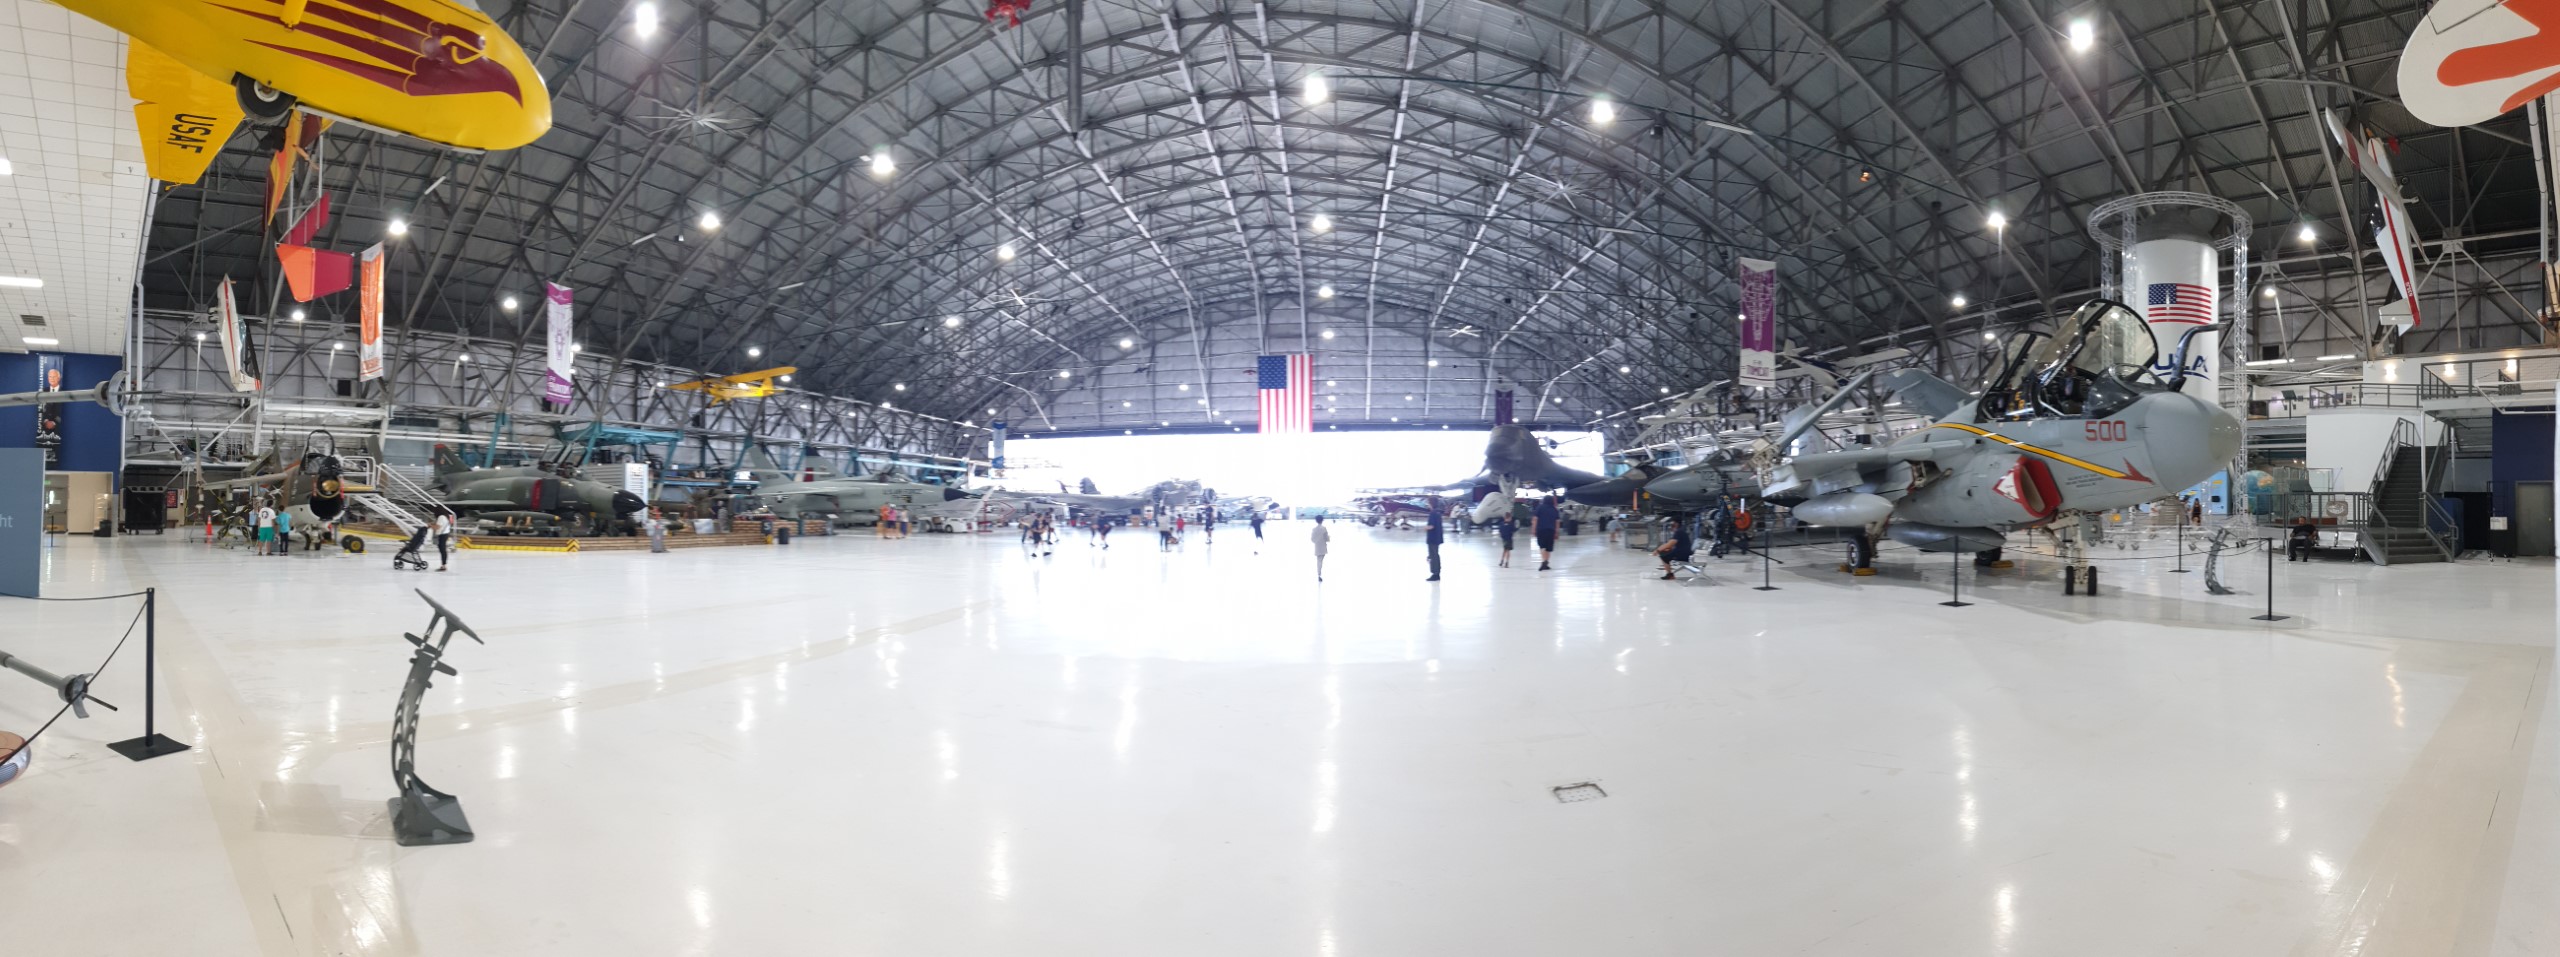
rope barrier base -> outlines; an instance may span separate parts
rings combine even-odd
[[[175,740],[164,734],[153,733],[145,736],[110,743],[108,747],[117,753],[136,762],[191,750],[191,745]]]

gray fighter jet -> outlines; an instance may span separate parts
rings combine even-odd
[[[758,484],[753,496],[763,501],[776,514],[791,518],[820,514],[831,515],[838,525],[876,523],[882,505],[914,506],[935,504],[967,496],[957,488],[909,481],[885,474],[871,478],[848,477],[836,472],[831,466],[815,461],[798,474],[780,469],[758,444],[750,443],[743,465]]]
[[[1970,393],[1924,371],[1900,370],[1883,381],[1905,403],[1934,421],[1881,446],[1815,451],[1794,450],[1799,440],[1815,437],[1815,421],[1840,406],[1872,372],[1860,376],[1823,403],[1791,413],[1774,450],[1785,454],[1763,474],[1764,494],[1809,525],[1856,529],[1852,567],[1868,575],[1878,534],[1927,551],[1974,551],[1978,564],[1996,564],[2007,533],[2020,528],[2053,528],[2069,562],[2064,593],[2083,585],[2094,595],[2097,572],[2080,557],[2089,514],[2172,497],[2229,464],[2241,443],[2242,426],[2234,417],[2205,399],[2181,391],[2185,374],[2163,382],[2150,372],[2157,350],[2151,331],[2135,311],[2108,299],[2082,305],[2053,336],[2022,332],[2009,341],[2002,367],[1980,393]],[[2179,344],[2181,370],[2195,331]]]
[[[472,469],[455,450],[440,444],[433,451],[434,466],[446,496],[445,505],[460,515],[483,520],[517,521],[550,533],[597,534],[628,533],[634,529],[630,516],[646,507],[646,503],[637,495],[613,485],[583,478],[568,466],[533,466]]]

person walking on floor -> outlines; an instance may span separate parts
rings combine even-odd
[[[648,510],[645,526],[650,543],[650,552],[658,554],[667,553],[665,526],[665,521],[659,510],[653,507]]]
[[[1330,536],[1322,516],[1317,516],[1311,536],[1316,564],[1316,577],[1318,582],[1323,582],[1322,566],[1328,551]]]
[[[438,572],[447,570],[454,529],[451,513],[440,508],[435,514],[431,528],[439,554]]]
[[[1160,551],[1171,551],[1175,541],[1174,528],[1170,523],[1159,520],[1157,524],[1159,539]]]
[[[256,543],[256,555],[263,556],[271,553],[273,548],[276,512],[261,499],[254,514]]]
[[[1444,539],[1444,519],[1440,509],[1436,502],[1430,509],[1427,521],[1425,540],[1427,551],[1427,560],[1430,574],[1426,581],[1435,582],[1441,580],[1441,560],[1440,549]]]
[[[1108,537],[1113,527],[1113,522],[1106,516],[1097,518],[1094,523],[1101,548],[1108,550]]]
[[[282,556],[289,553],[292,516],[289,508],[276,512],[276,554]]]
[[[1513,516],[1506,510],[1496,522],[1496,530],[1499,536],[1501,549],[1498,567],[1508,568],[1515,541],[1518,525]]]
[[[1535,542],[1541,553],[1541,562],[1538,571],[1551,571],[1552,554],[1561,522],[1560,512],[1552,495],[1539,500],[1533,514],[1534,523],[1533,528]]]
[[[1249,519],[1250,526],[1257,543],[1257,552],[1258,545],[1263,539],[1263,533],[1264,517],[1262,511],[1256,510],[1250,514]]]

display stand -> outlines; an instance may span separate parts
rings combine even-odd
[[[2185,522],[2183,516],[2176,527],[2177,531],[2177,553],[2178,567],[2171,569],[2172,573],[2184,574],[2190,571],[2184,567],[2184,559],[2185,553],[2183,543],[2183,535]]]
[[[1753,589],[1761,591],[1779,590],[1777,586],[1772,585],[1770,579],[1771,572],[1770,568],[1772,559],[1770,547],[1772,521],[1763,520],[1763,546],[1764,584]]]
[[[2273,587],[2272,566],[2273,549],[2271,541],[2261,541],[2266,555],[2266,566],[2265,589],[2267,597],[2267,613],[2259,616],[2252,616],[2252,620],[2271,621],[2287,620],[2290,616],[2276,614],[2273,605]]]
[[[110,743],[109,748],[133,761],[140,761],[190,750],[191,746],[156,731],[156,588],[147,588],[144,593],[144,622],[145,646],[144,677],[146,690],[144,735]]]
[[[1970,607],[1973,603],[1962,601],[1960,588],[1962,559],[1963,551],[1951,551],[1951,599],[1938,604],[1948,607]]]
[[[403,634],[418,649],[410,660],[410,671],[396,708],[392,737],[392,772],[401,796],[388,800],[395,840],[404,846],[468,843],[475,838],[457,798],[426,785],[414,772],[415,742],[420,702],[434,674],[459,674],[442,661],[452,636],[459,634],[485,644],[469,627],[420,589],[416,593],[434,609],[425,636]]]

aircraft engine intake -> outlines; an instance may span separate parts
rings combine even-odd
[[[1513,500],[1511,496],[1497,490],[1485,495],[1469,512],[1469,518],[1474,522],[1482,524],[1495,522],[1513,509]]]

